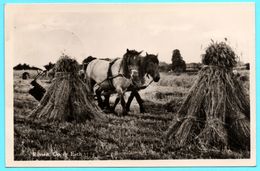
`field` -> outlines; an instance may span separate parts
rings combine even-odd
[[[134,160],[145,159],[207,159],[211,158],[218,159],[241,158],[250,158],[250,151],[233,151],[227,148],[223,150],[209,149],[202,149],[195,144],[186,146],[182,148],[176,148],[172,142],[166,142],[164,136],[182,101],[185,97],[197,76],[185,74],[177,75],[167,73],[162,73],[160,82],[151,84],[146,90],[139,91],[145,102],[146,114],[139,113],[139,109],[136,102],[132,103],[130,115],[124,117],[113,114],[106,114],[107,120],[102,122],[94,122],[88,121],[84,123],[52,123],[35,120],[30,120],[25,117],[39,104],[27,91],[31,88],[30,84],[31,80],[21,80],[21,72],[14,72],[14,156],[15,160],[119,160],[130,159]],[[47,88],[50,82],[46,77],[38,81],[41,85]],[[249,79],[243,81],[243,84],[249,93]],[[248,72],[242,72],[241,75],[248,77]],[[118,105],[117,112],[121,110]],[[30,74],[35,76],[35,73]]]

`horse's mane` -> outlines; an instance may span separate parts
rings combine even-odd
[[[84,70],[86,70],[87,67],[90,62],[98,58],[90,56],[89,56],[82,61],[83,69]]]
[[[113,59],[107,58],[99,58],[99,60],[110,61]]]
[[[123,75],[127,78],[130,78],[129,68],[129,64],[130,58],[132,58],[134,56],[139,56],[141,52],[139,52],[135,50],[128,50],[127,48],[127,51],[124,55],[122,60],[121,65],[123,71]]]

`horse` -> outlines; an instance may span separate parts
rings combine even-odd
[[[138,72],[139,75],[133,79],[132,83],[128,88],[127,90],[132,92],[131,93],[126,104],[126,109],[128,113],[130,110],[130,106],[133,99],[135,97],[139,105],[141,114],[142,113],[145,113],[145,109],[143,105],[143,101],[138,91],[147,87],[148,85],[144,86],[145,82],[145,77],[146,75],[149,79],[149,76],[151,76],[153,80],[151,81],[157,82],[160,80],[159,65],[158,54],[156,55],[152,54],[148,54],[146,51],[146,56],[142,57],[141,55],[139,58],[139,67],[140,65]],[[115,108],[119,101],[118,97],[115,101],[113,108],[111,109],[109,102],[109,98],[110,96],[109,92],[105,92],[105,105],[110,112],[114,112]]]
[[[124,99],[124,95],[127,89],[131,84],[133,79],[138,73],[138,67],[139,57],[142,52],[143,51],[139,52],[135,50],[131,50],[127,49],[126,53],[123,56],[123,58],[117,58],[111,61],[99,59],[94,59],[88,60],[87,66],[83,65],[85,68],[85,80],[90,87],[94,92],[94,86],[98,86],[95,92],[98,100],[98,105],[103,109],[103,102],[101,96],[101,91],[108,91],[115,90],[118,98],[121,102],[122,110],[122,115],[127,115],[126,104]]]

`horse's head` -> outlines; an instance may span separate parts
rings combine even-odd
[[[124,54],[122,62],[123,71],[124,75],[128,78],[138,77],[139,73],[138,74],[140,62],[140,55],[142,52],[143,51],[139,52],[135,50],[131,50],[127,49],[127,52]]]
[[[160,80],[159,65],[158,55],[150,54],[146,53],[146,55],[143,60],[143,67],[142,65],[145,75],[146,73],[148,77],[151,76],[155,82],[158,82]]]

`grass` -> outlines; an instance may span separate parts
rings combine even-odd
[[[176,75],[172,73],[162,73],[161,76],[162,77],[159,82],[158,85],[161,86],[179,87],[180,87],[189,89],[192,85],[195,80],[196,80],[197,76],[195,75],[188,75],[187,73],[181,74]]]
[[[14,79],[21,79],[22,78],[22,74],[25,72],[28,72],[30,75],[29,79],[30,77],[32,79],[39,73],[35,70],[14,70]]]
[[[19,73],[15,73],[14,88],[14,124],[15,128],[14,143],[14,154],[15,160],[111,160],[121,160],[130,159],[134,160],[147,159],[208,159],[212,158],[216,159],[227,158],[250,158],[250,151],[233,151],[226,149],[221,151],[212,149],[203,150],[195,145],[191,145],[181,148],[177,148],[170,142],[165,142],[164,135],[181,104],[182,100],[188,92],[191,85],[196,78],[196,75],[188,75],[184,74],[179,76],[167,74],[162,74],[161,79],[159,83],[154,83],[145,90],[140,91],[147,113],[140,114],[138,106],[135,100],[131,107],[131,111],[128,116],[122,117],[111,114],[107,114],[108,122],[93,122],[87,121],[84,123],[67,122],[63,123],[52,123],[35,120],[30,120],[26,118],[27,114],[31,112],[39,103],[28,94],[30,87],[30,80],[23,80],[19,77]],[[40,84],[47,88],[49,84],[46,80],[39,80]],[[119,104],[117,110],[120,109]]]

